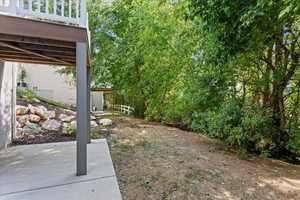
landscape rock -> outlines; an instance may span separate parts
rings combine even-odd
[[[34,97],[33,101],[39,103],[41,102],[39,99],[35,98]]]
[[[16,128],[16,136],[18,137],[23,135],[23,129],[21,128]]]
[[[70,115],[76,115],[76,112],[72,111],[73,110],[64,109],[65,112]]]
[[[27,135],[27,138],[32,140],[36,138],[35,137],[34,135]]]
[[[60,122],[56,120],[50,119],[51,120],[46,120],[46,121],[42,123],[42,128],[43,128],[50,131],[58,131],[60,129],[61,125],[61,123]]]
[[[42,131],[41,130],[40,126],[34,123],[27,123],[25,127],[24,125],[23,132],[25,134],[37,134]]]
[[[71,125],[76,127],[77,123],[75,119],[74,121],[73,121],[70,123]]]
[[[29,120],[29,115],[21,115],[23,116],[18,116],[17,119],[18,123],[20,123],[20,126],[23,127],[24,127],[24,126]]]
[[[62,123],[62,127],[65,128],[67,128],[68,127],[72,125],[69,123]]]
[[[63,114],[62,113],[59,117],[59,119],[63,122],[71,122],[75,117],[74,116],[70,116]]]
[[[93,121],[91,121],[90,124],[91,128],[96,128],[98,126],[97,122]]]
[[[96,120],[96,117],[92,115],[91,116],[91,120]]]
[[[16,107],[16,115],[24,115],[28,113],[29,109],[29,108],[24,106],[18,105]]]
[[[113,123],[114,122],[110,119],[100,119],[99,122],[100,125],[107,126],[111,126]]]
[[[36,107],[31,105],[30,103],[28,106],[28,107],[30,111],[30,113],[35,114],[39,116],[44,119],[45,117],[45,112],[47,112],[47,110],[44,106],[40,106]]]
[[[17,120],[16,123],[16,128],[22,128],[23,127]]]
[[[38,123],[41,119],[38,115],[30,114],[29,117],[29,121],[34,123]]]
[[[44,117],[43,118],[48,120],[51,119],[55,118],[56,114],[56,112],[54,111],[45,111],[44,113]]]

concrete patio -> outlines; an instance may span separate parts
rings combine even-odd
[[[76,142],[69,142],[44,144],[19,146],[9,148],[5,151],[0,153],[0,200],[61,200],[122,200],[111,158],[106,140],[93,140],[88,146],[88,174],[85,176],[76,176]]]

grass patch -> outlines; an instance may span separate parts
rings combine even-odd
[[[128,144],[118,144],[117,146],[120,150],[122,152],[129,152],[133,150],[133,146]]]
[[[151,142],[146,139],[147,138],[143,138],[139,140],[135,143],[136,148],[137,147],[150,148],[152,146]]]
[[[44,98],[37,95],[33,92],[29,90],[27,90],[17,89],[16,92],[28,101],[31,102],[35,99],[36,99],[44,103],[58,107],[75,111],[75,107],[57,102],[56,101]]]

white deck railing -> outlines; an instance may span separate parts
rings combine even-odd
[[[44,19],[52,21],[62,22],[81,26],[82,27],[87,27],[87,19],[86,0],[0,0],[0,13],[18,16],[23,17],[28,17],[36,19]]]
[[[129,106],[123,105],[112,105],[113,110],[119,111],[121,112],[129,115],[133,113],[134,112],[134,108],[133,108]]]

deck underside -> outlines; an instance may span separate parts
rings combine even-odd
[[[62,66],[76,66],[76,42],[84,42],[88,44],[88,33],[87,29],[78,27],[58,24],[22,18],[3,15],[0,14],[0,61],[20,62],[25,63],[42,64],[46,64]],[[88,65],[90,63],[88,58]]]

